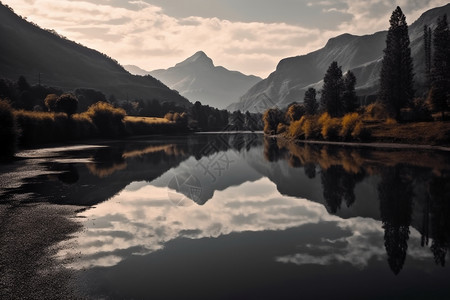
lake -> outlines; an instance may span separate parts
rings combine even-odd
[[[265,137],[258,133],[217,133],[177,137],[157,137],[94,143],[89,145],[23,151],[18,155],[24,159],[15,164],[2,167],[2,205],[28,208],[45,202],[50,207],[76,207],[75,213],[59,221],[77,225],[63,232],[64,237],[49,243],[51,259],[70,273],[70,285],[80,297],[114,299],[295,299],[304,298],[327,299],[331,298],[370,299],[450,299],[450,272],[446,264],[447,251],[450,245],[450,152],[433,150],[407,149],[391,149],[296,143]],[[26,163],[29,168],[22,172]],[[49,215],[47,222],[53,222]]]

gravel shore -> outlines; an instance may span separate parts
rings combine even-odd
[[[48,170],[43,163],[57,159],[60,149],[40,149],[24,151],[18,154],[19,158],[10,162],[0,164],[0,299],[82,299],[76,288],[76,273],[63,267],[63,261],[55,257],[61,247],[70,247],[62,242],[69,238],[82,228],[75,218],[77,211],[83,207],[50,204],[44,199],[30,192],[18,192],[28,179],[41,175],[49,175],[56,172]]]

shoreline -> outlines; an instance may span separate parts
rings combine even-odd
[[[166,137],[183,136],[202,134],[248,134],[250,133],[261,134],[265,137],[283,139],[291,142],[307,144],[329,145],[350,147],[367,148],[373,148],[390,150],[401,149],[436,151],[450,152],[450,146],[444,145],[438,145],[401,142],[385,142],[381,141],[359,142],[330,141],[322,140],[308,140],[291,138],[287,137],[282,134],[272,135],[265,134],[261,131],[249,132],[251,131],[246,131],[216,132],[195,132],[187,134],[176,134],[164,135],[160,134],[140,135],[135,135],[121,138],[111,139],[88,139],[68,141],[69,142],[37,144],[29,147],[18,148],[13,158],[0,160],[0,165],[4,165],[15,162],[31,158],[26,155],[19,155],[22,153],[37,150],[41,151],[47,149],[82,147],[105,147],[104,144],[119,142],[128,140],[145,139],[165,139]]]
[[[438,145],[422,144],[400,143],[395,143],[378,141],[370,142],[352,142],[334,141],[312,140],[306,140],[290,138],[286,137],[282,135],[266,135],[265,133],[264,137],[276,138],[280,138],[291,142],[298,143],[311,144],[328,145],[343,146],[365,148],[392,149],[390,150],[401,149],[409,149],[413,150],[415,149],[420,150],[439,151],[450,152],[450,146]]]

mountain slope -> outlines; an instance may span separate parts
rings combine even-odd
[[[148,73],[179,92],[183,96],[193,101],[199,101],[203,104],[205,104],[222,109],[234,102],[252,86],[262,79],[255,76],[248,76],[236,71],[231,71],[219,66],[214,66],[213,62],[204,52],[200,51],[184,61],[166,70],[155,70]],[[139,74],[140,70],[129,66],[127,68],[131,73]]]
[[[124,65],[123,67],[130,73],[135,75],[144,76],[149,75],[150,73],[150,72],[138,67],[139,66],[131,65]]]
[[[329,40],[323,48],[305,55],[287,58],[280,61],[275,71],[267,78],[255,85],[241,97],[240,101],[229,106],[228,110],[255,111],[261,111],[270,106],[284,107],[294,101],[299,102],[303,101],[305,90],[311,86],[321,89],[321,81],[328,67],[332,61],[336,61],[342,66],[343,72],[350,70],[355,73],[357,80],[357,93],[361,96],[369,96],[377,93],[379,75],[387,31],[381,31],[371,35],[359,36],[344,34]],[[424,25],[434,25],[438,17],[446,13],[450,16],[450,4],[427,11],[415,22],[410,26],[409,31],[411,43],[411,50],[415,67],[415,80],[419,88],[424,84],[424,55],[422,34]]]
[[[76,88],[91,88],[99,90],[108,96],[113,94],[119,99],[156,99],[176,102],[181,105],[190,105],[188,101],[177,93],[171,90],[159,81],[149,76],[136,76],[129,73],[115,61],[101,53],[78,44],[39,27],[24,20],[7,7],[0,4],[0,38],[5,42],[0,43],[0,77],[16,80],[21,75],[25,76],[31,84],[37,83],[39,73],[43,84],[62,88],[68,90]]]

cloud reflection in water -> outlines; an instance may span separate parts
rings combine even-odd
[[[165,243],[181,237],[192,239],[213,238],[234,233],[249,231],[277,231],[309,224],[332,223],[339,229],[339,237],[326,239],[322,238],[317,242],[297,245],[298,253],[273,257],[279,263],[310,264],[326,265],[336,263],[348,263],[359,268],[364,268],[371,259],[386,259],[383,237],[384,233],[381,222],[366,218],[357,218],[343,219],[329,214],[323,205],[303,199],[284,196],[279,193],[275,185],[267,177],[253,182],[247,182],[239,186],[227,188],[223,191],[216,191],[213,198],[202,206],[196,204],[180,207],[173,204],[168,197],[168,189],[142,183],[132,183],[112,199],[82,213],[85,229],[73,239],[77,250],[67,249],[60,253],[61,258],[80,256],[77,252],[81,252],[81,257],[69,266],[76,269],[113,266],[131,255],[145,255],[164,248]],[[419,242],[413,242],[407,253],[418,259],[432,257],[426,248],[418,248]],[[420,234],[412,228],[410,239],[420,240]]]

